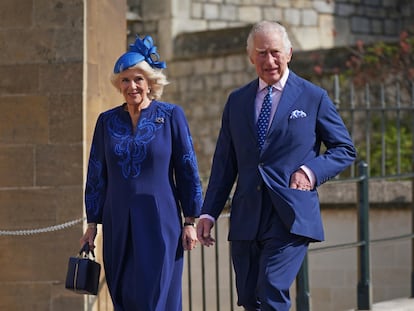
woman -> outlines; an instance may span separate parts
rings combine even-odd
[[[80,242],[87,243],[93,248],[98,224],[102,222],[104,268],[109,291],[116,311],[178,311],[182,309],[181,284],[183,265],[183,250],[192,250],[196,244],[195,218],[199,216],[202,200],[202,193],[196,158],[188,125],[183,111],[179,106],[159,101],[164,87],[168,82],[161,70],[167,66],[158,60],[159,56],[150,35],[142,39],[138,37],[127,53],[123,54],[115,64],[111,82],[124,95],[125,103],[101,114],[97,121],[91,147],[85,194],[85,201],[88,227]]]

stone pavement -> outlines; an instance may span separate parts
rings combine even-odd
[[[372,307],[371,311],[414,311],[414,298],[398,298],[400,299],[395,299],[393,300],[375,303],[373,305],[373,309]],[[357,309],[351,309],[353,310],[347,310],[349,311],[353,311]]]

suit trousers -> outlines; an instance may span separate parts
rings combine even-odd
[[[283,224],[271,202],[271,201],[266,189],[263,193],[263,199],[261,209],[261,221],[256,239],[252,241],[231,241],[231,247],[233,264],[235,271],[236,281],[236,285],[238,296],[238,305],[243,307],[249,311],[289,311],[291,304],[289,290],[294,281],[303,261],[308,249],[309,239],[296,235],[290,233]]]

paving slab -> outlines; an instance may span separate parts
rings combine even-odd
[[[372,308],[371,311],[414,311],[414,299],[412,298],[397,298],[399,299],[395,299],[387,301],[382,302],[374,303]],[[349,311],[360,311],[357,309],[352,309],[350,310],[346,310]]]

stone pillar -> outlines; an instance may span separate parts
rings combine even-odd
[[[17,6],[14,0],[1,0],[0,6],[0,229],[13,231],[25,229],[46,228],[83,217],[83,195],[84,179],[91,135],[98,112],[120,103],[119,96],[108,80],[109,74],[116,57],[125,50],[126,24],[125,20],[126,0],[68,0],[64,1],[44,0],[20,0]],[[65,290],[64,285],[68,257],[76,254],[79,249],[79,239],[83,231],[83,223],[62,230],[24,235],[0,235],[0,268],[0,310],[54,310],[58,311],[82,310],[84,306],[83,297]]]

